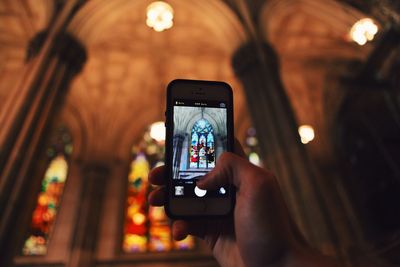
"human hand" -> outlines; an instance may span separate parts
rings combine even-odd
[[[201,180],[196,183],[198,187],[209,190],[215,190],[227,184],[233,184],[236,188],[236,202],[233,215],[225,219],[183,220],[174,220],[172,229],[174,239],[182,240],[189,234],[203,238],[211,249],[215,257],[221,266],[304,266],[325,266],[329,265],[317,265],[308,263],[317,263],[322,261],[314,261],[314,256],[305,249],[300,247],[294,237],[293,230],[289,214],[280,191],[278,184],[273,174],[248,162],[247,160],[232,153],[223,153],[217,161],[216,167]],[[150,194],[149,201],[151,205],[162,206],[166,202],[164,167],[158,167],[151,172],[149,178],[150,182],[160,186]],[[239,154],[243,154],[240,146],[235,149]]]

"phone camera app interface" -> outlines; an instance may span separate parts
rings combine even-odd
[[[174,122],[173,131],[173,191],[175,197],[227,197],[227,189],[222,188],[213,192],[200,189],[196,185],[196,181],[200,179],[215,167],[217,159],[223,152],[227,150],[227,112],[226,103],[219,101],[176,100],[174,100],[173,118]]]

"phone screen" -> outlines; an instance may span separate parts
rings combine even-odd
[[[214,168],[218,158],[223,152],[227,150],[227,103],[219,101],[179,99],[173,99],[173,139],[172,190],[172,196],[176,198],[201,198],[205,197],[222,198],[229,196],[228,188],[222,187],[219,190],[211,191],[202,190],[196,186],[196,181],[200,179]]]

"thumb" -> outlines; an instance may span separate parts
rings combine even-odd
[[[206,175],[202,179],[197,182],[197,186],[202,189],[210,190],[214,190],[232,183],[239,190],[241,183],[241,181],[239,173],[242,165],[247,163],[244,159],[232,153],[228,152],[224,152],[218,159],[215,168]]]

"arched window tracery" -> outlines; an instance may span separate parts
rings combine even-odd
[[[192,128],[191,135],[191,140],[192,140],[190,148],[190,168],[195,169],[211,168],[215,167],[215,154],[214,131],[212,125],[205,119],[203,118],[197,121],[196,121]]]
[[[47,253],[48,245],[60,205],[68,172],[68,158],[73,149],[71,135],[65,127],[60,127],[52,137],[52,144],[47,148],[46,153],[49,160],[49,163],[41,183],[40,191],[37,198],[37,202],[34,210],[32,216],[31,224],[29,228],[27,237],[25,240],[22,250],[22,255],[44,255]]]

